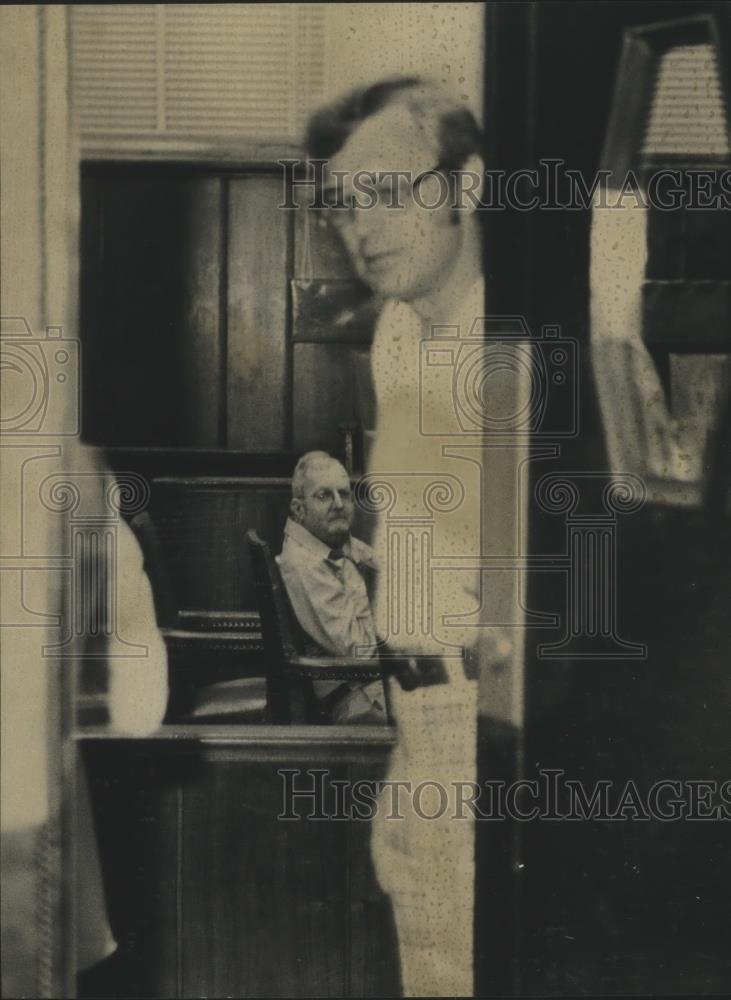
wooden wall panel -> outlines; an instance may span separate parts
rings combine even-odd
[[[225,611],[236,610],[257,610],[257,605],[245,535],[248,529],[254,528],[271,543],[275,553],[279,553],[290,495],[289,480],[268,485],[250,480],[247,485],[234,483],[226,485],[212,481],[161,480],[154,484],[150,511],[159,535],[174,590],[174,599],[179,610]]]
[[[288,279],[291,215],[277,207],[281,199],[281,178],[263,175],[230,180],[228,236],[228,330],[227,381],[228,447],[259,452],[276,451],[286,447],[289,409],[287,403],[287,347]]]
[[[218,442],[218,414],[220,402],[219,305],[220,251],[220,181],[214,177],[172,174],[158,170],[133,171],[117,169],[85,174],[83,182],[81,334],[84,363],[83,404],[84,436],[93,443],[122,446],[215,446]]]
[[[354,382],[352,349],[345,345],[299,343],[294,345],[294,377],[293,408],[296,416],[293,445],[295,451],[302,452],[313,449],[322,449],[341,455],[343,447],[343,436],[338,424],[354,422]]]
[[[333,780],[381,779],[393,735],[369,730],[359,735],[334,726],[324,735],[321,727],[229,727],[202,731],[193,727],[172,727],[150,740],[90,739],[85,744],[113,922],[125,960],[112,987],[119,996],[159,996],[378,997],[399,995],[397,947],[390,904],[378,888],[370,861],[368,822],[336,819]],[[298,769],[297,788],[313,787],[305,768],[325,770],[324,818],[307,820],[314,803],[304,798],[293,804],[298,819],[281,820],[284,787],[279,768]]]
[[[181,289],[180,309],[182,322],[179,335],[170,346],[171,350],[177,345],[181,395],[178,406],[180,439],[190,447],[215,447],[220,441],[221,408],[224,401],[221,380],[221,344],[220,285],[222,268],[221,233],[223,222],[221,210],[221,180],[201,178],[181,181],[181,188],[190,207],[186,248],[188,253],[187,281]]]
[[[260,454],[319,446],[341,449],[337,423],[350,418],[351,379],[346,344],[369,346],[377,309],[372,295],[355,278],[336,233],[306,213],[281,210],[281,178],[278,172],[257,171],[232,175],[185,167],[97,165],[84,168],[83,194],[82,330],[84,370],[84,435],[91,442],[114,447],[220,448]],[[331,344],[333,349],[310,348],[313,343]]]
[[[347,922],[345,918],[348,872],[347,841],[341,824],[276,821],[281,808],[282,784],[270,766],[218,761],[204,763],[197,782],[184,790],[181,824],[181,895],[183,900],[181,954],[182,995],[187,997],[214,996],[302,996],[303,972],[315,996],[346,996]]]

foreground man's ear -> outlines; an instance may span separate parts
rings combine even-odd
[[[461,178],[457,193],[457,208],[462,212],[471,214],[477,210],[482,198],[485,185],[485,165],[481,156],[475,153],[470,155],[460,169]]]
[[[302,523],[304,512],[304,506],[302,498],[297,497],[293,497],[290,502],[290,513],[295,521],[299,523]]]

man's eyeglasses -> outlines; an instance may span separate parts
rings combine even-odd
[[[444,179],[445,164],[441,163],[420,173],[412,180],[404,173],[385,171],[374,173],[364,172],[357,180],[361,186],[357,192],[343,197],[336,187],[324,192],[325,207],[314,209],[319,223],[323,225],[329,224],[338,230],[344,230],[354,223],[360,213],[374,209],[399,210],[419,204],[423,207],[436,208],[438,203],[424,203],[417,194],[423,182],[429,177],[439,176],[444,198],[448,197],[449,189]]]
[[[320,489],[312,495],[314,499],[321,503],[333,503],[337,497],[343,505],[353,502],[352,490],[348,489],[335,490],[329,489]]]

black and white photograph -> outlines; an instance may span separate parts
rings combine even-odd
[[[0,13],[0,780],[2,997],[48,998],[726,997],[731,987],[731,0],[491,0],[451,3],[4,4]]]

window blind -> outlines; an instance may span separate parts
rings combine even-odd
[[[83,148],[106,140],[125,139],[143,146],[151,141],[174,146],[197,140],[232,147],[243,141],[293,144],[300,141],[305,117],[322,94],[325,69],[325,4],[277,4],[171,4],[71,5],[70,28],[73,108]]]
[[[642,149],[643,155],[688,155],[694,157],[728,157],[731,152],[724,108],[724,103],[714,46],[708,44],[681,45],[669,49],[660,57]]]

